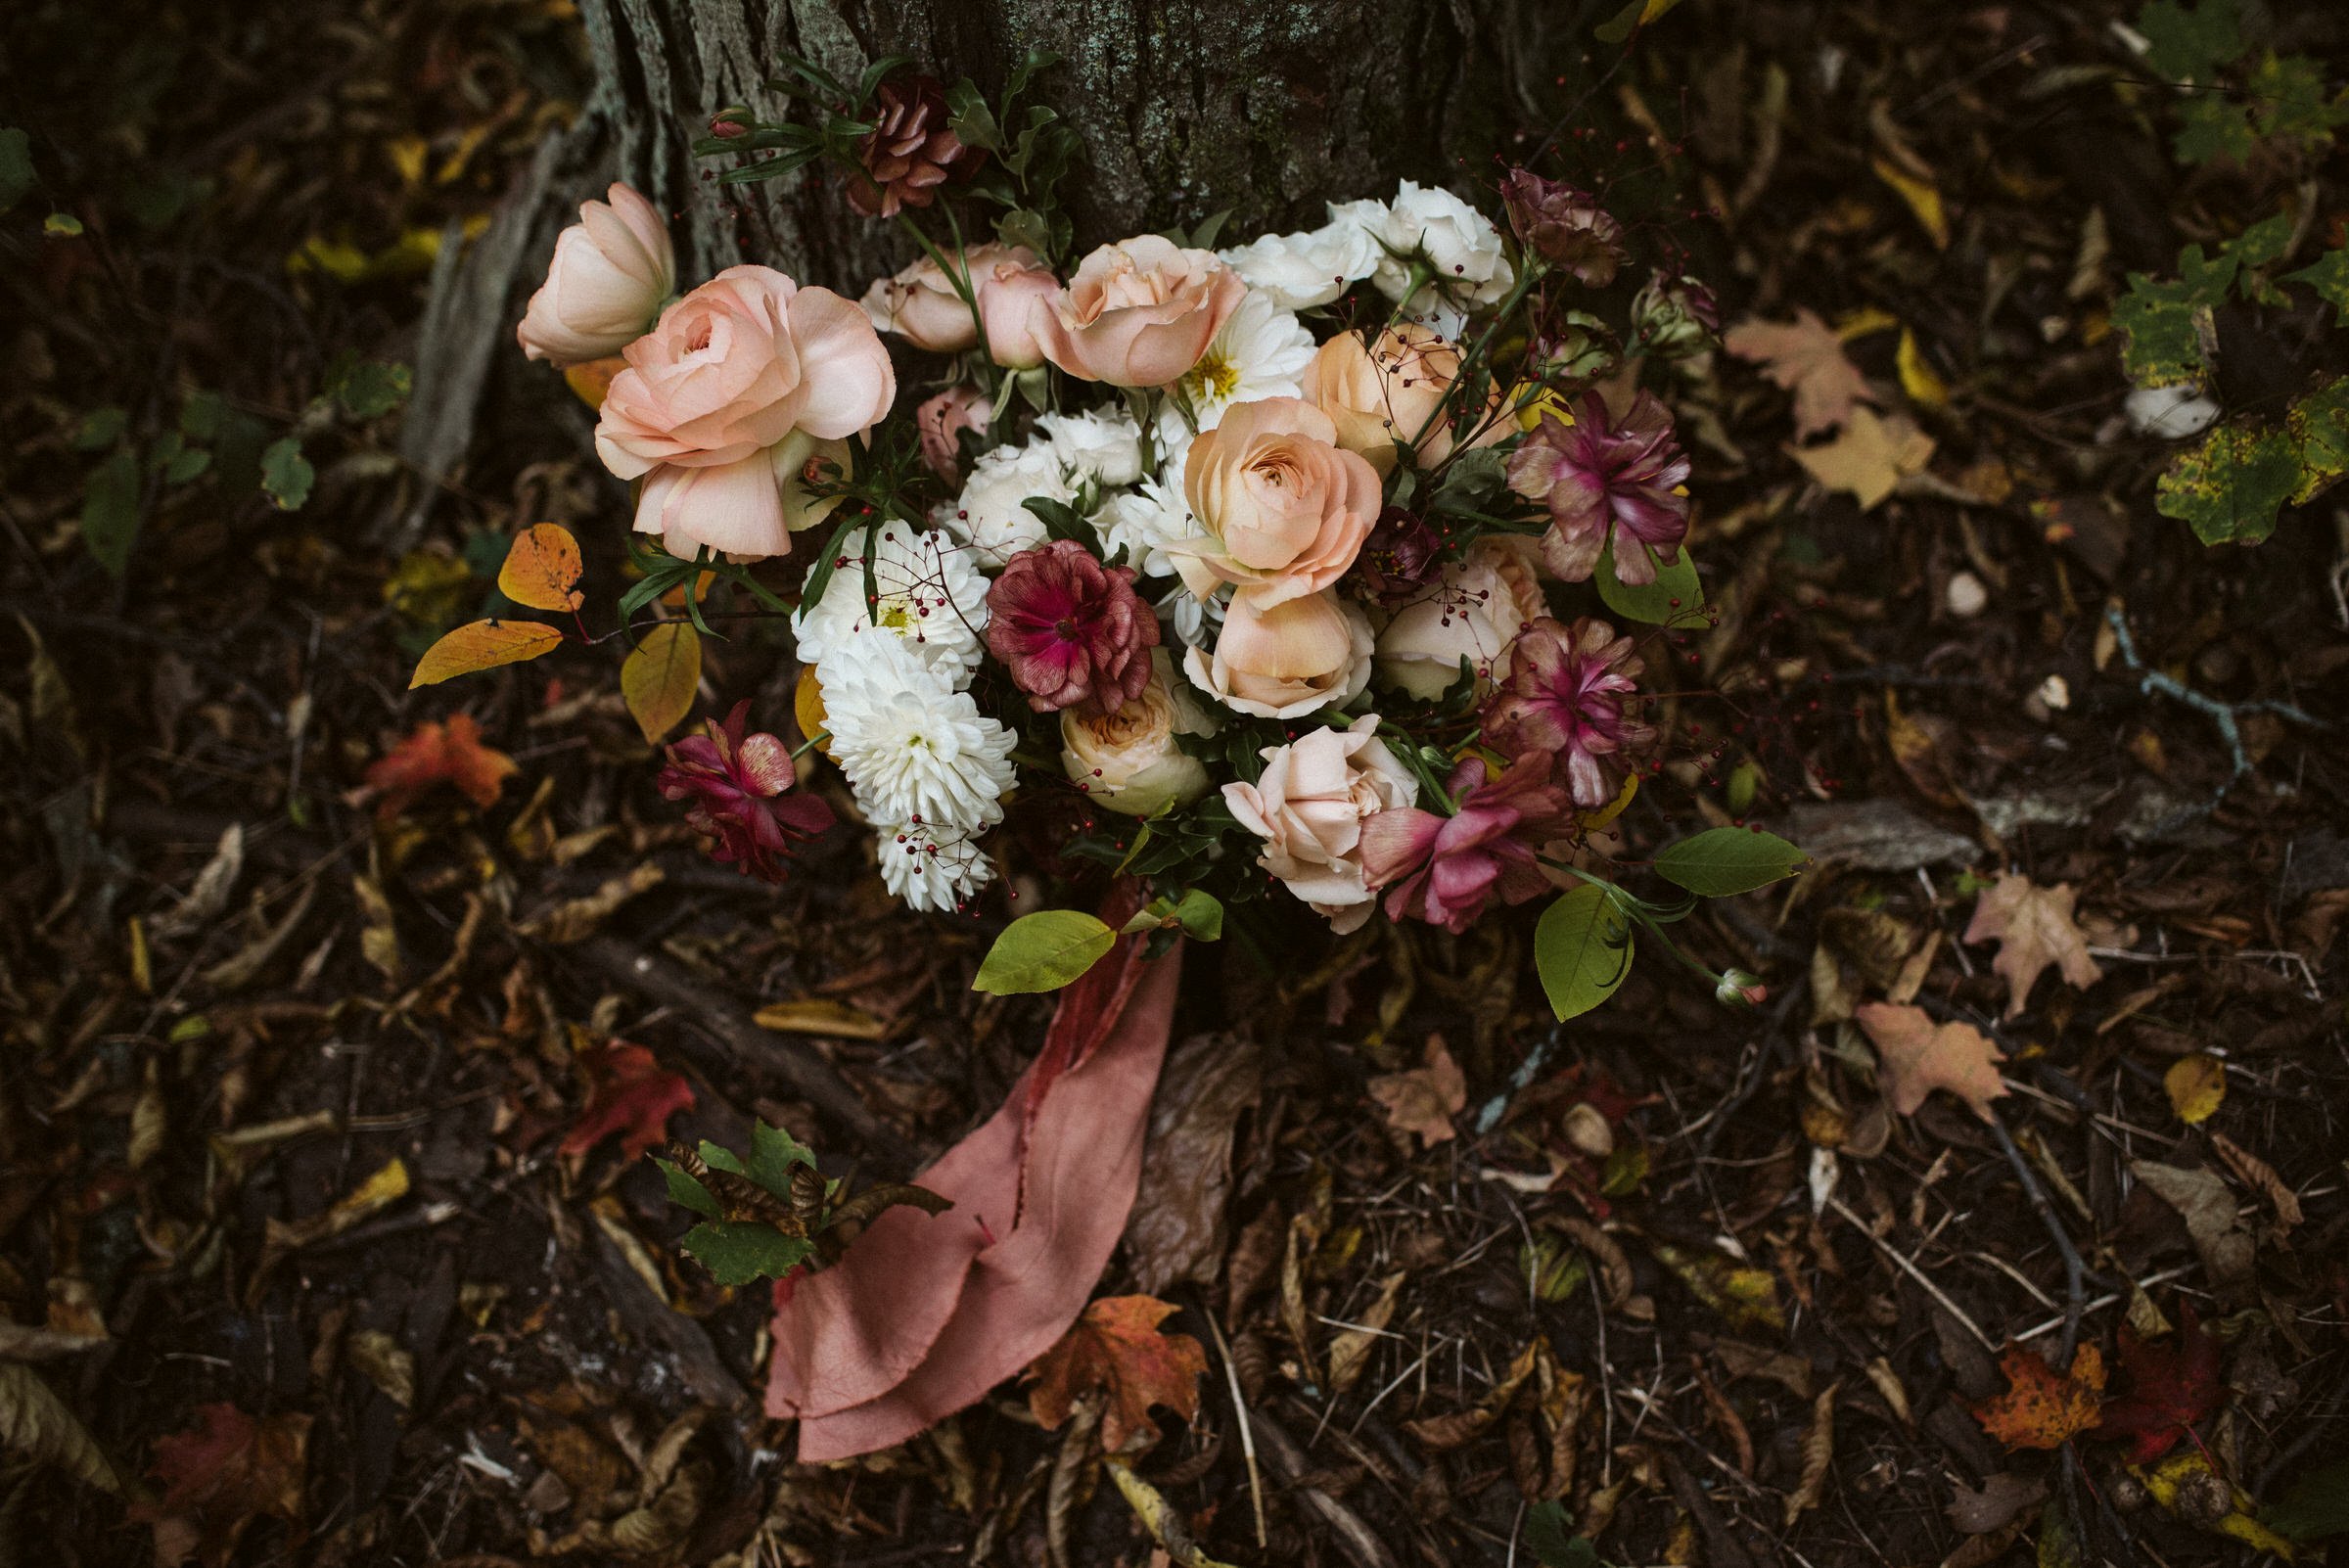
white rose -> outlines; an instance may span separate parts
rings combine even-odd
[[[1435,280],[1409,302],[1414,311],[1432,308],[1434,295],[1471,305],[1494,302],[1503,297],[1514,283],[1514,273],[1502,251],[1501,238],[1494,224],[1462,200],[1441,187],[1425,188],[1405,179],[1390,209],[1382,237],[1390,250],[1406,255],[1421,249],[1435,271]],[[1391,299],[1401,300],[1409,279],[1409,262],[1382,253],[1374,282]]]
[[[1417,781],[1375,735],[1378,716],[1366,715],[1346,729],[1321,728],[1286,745],[1263,749],[1265,767],[1256,784],[1234,781],[1222,786],[1223,797],[1239,823],[1266,841],[1258,862],[1330,922],[1341,936],[1359,928],[1371,912],[1376,897],[1366,886],[1360,844],[1361,821],[1378,811],[1416,805]]]
[[[1347,204],[1329,204],[1330,222],[1313,231],[1264,236],[1246,246],[1220,253],[1220,256],[1253,288],[1262,291],[1282,308],[1294,310],[1327,303],[1341,296],[1350,284],[1372,275],[1383,256],[1372,235],[1383,230],[1388,213],[1384,203],[1367,200]]]
[[[1439,581],[1397,610],[1376,636],[1376,677],[1380,685],[1432,701],[1459,680],[1460,660],[1467,659],[1475,672],[1477,692],[1487,692],[1508,672],[1507,650],[1524,626],[1548,613],[1536,571],[1534,541],[1519,537],[1489,537],[1472,546],[1462,561],[1447,569]]]
[[[1122,411],[1074,413],[1044,413],[1036,422],[1041,440],[1080,479],[1088,478],[1102,486],[1132,484],[1141,475],[1140,432],[1133,420]]]
[[[1136,817],[1149,817],[1171,805],[1186,804],[1204,794],[1211,780],[1202,761],[1182,752],[1175,738],[1178,734],[1211,735],[1219,727],[1210,714],[1173,681],[1170,655],[1162,648],[1153,651],[1151,679],[1138,699],[1125,702],[1115,714],[1088,717],[1074,708],[1061,711],[1062,760],[1067,776],[1094,802],[1108,809]]]
[[[969,546],[979,565],[990,571],[999,570],[1012,555],[1041,543],[1049,536],[1044,523],[1024,505],[1030,497],[1042,497],[1064,503],[1073,502],[1076,493],[1067,467],[1048,442],[1037,441],[1022,447],[998,447],[978,458],[958,499],[936,508],[932,519],[954,538]]]

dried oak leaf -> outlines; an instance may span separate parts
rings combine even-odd
[[[2052,1450],[2096,1425],[2105,1373],[2100,1351],[2093,1343],[2080,1346],[2067,1372],[2058,1376],[2038,1353],[2015,1344],[2002,1354],[2000,1364],[2010,1386],[2005,1393],[1972,1406],[1972,1412],[1986,1433],[2011,1450]]]
[[[631,1161],[667,1139],[668,1119],[696,1103],[695,1092],[683,1076],[661,1069],[651,1050],[639,1045],[619,1040],[584,1048],[578,1054],[579,1065],[590,1086],[590,1101],[561,1142],[560,1153],[567,1158],[581,1156],[608,1136],[621,1135],[623,1156]]]
[[[2201,1330],[2190,1303],[2182,1305],[2178,1331],[2159,1338],[2144,1338],[2126,1320],[2119,1330],[2118,1364],[2127,1381],[2122,1396],[2105,1405],[2095,1437],[2129,1442],[2128,1463],[2146,1464],[2163,1456],[2190,1427],[2214,1413],[2226,1396],[2222,1379],[2223,1347],[2217,1338]]]
[[[1796,438],[1800,439],[1840,427],[1851,416],[1856,401],[1875,399],[1865,377],[1846,355],[1840,336],[1809,309],[1798,309],[1794,323],[1773,323],[1753,318],[1730,327],[1723,344],[1732,355],[1759,363],[1769,379],[1792,392]]]
[[[1993,1042],[1969,1025],[1958,1021],[1938,1025],[1918,1006],[1872,1002],[1859,1006],[1853,1014],[1876,1049],[1880,1060],[1880,1083],[1891,1109],[1901,1114],[1914,1114],[1933,1088],[1944,1088],[1966,1102],[1985,1122],[1993,1119],[1990,1102],[2007,1093],[1996,1064],[2004,1059]]]
[[[1149,1451],[1159,1440],[1160,1431],[1147,1412],[1159,1405],[1191,1421],[1199,1409],[1198,1380],[1208,1369],[1203,1346],[1193,1336],[1162,1333],[1157,1326],[1179,1309],[1151,1297],[1137,1295],[1097,1300],[1089,1304],[1070,1331],[1031,1366],[1030,1409],[1044,1430],[1057,1430],[1069,1417],[1079,1397],[1098,1389],[1109,1397],[1100,1428],[1105,1453],[1129,1455]]]
[[[2065,981],[2082,990],[2101,979],[2101,971],[2088,951],[2087,938],[2075,918],[2076,890],[2067,883],[2042,889],[2020,874],[2005,873],[1980,899],[1962,940],[1970,944],[1995,939],[2002,945],[1992,968],[2008,982],[2009,998],[2004,1017],[2012,1018],[2023,1011],[2036,979],[2052,963]]]
[[[1854,410],[1846,428],[1832,440],[1787,450],[1822,485],[1854,494],[1863,510],[1871,510],[1893,494],[1902,480],[1924,471],[1936,448],[1936,441],[1901,413],[1880,418],[1870,409]]]
[[[264,1514],[286,1520],[300,1535],[307,1439],[312,1417],[289,1412],[256,1419],[224,1401],[197,1407],[198,1426],[156,1440],[151,1473],[164,1486],[161,1498],[134,1506],[133,1517],[153,1526],[157,1568],[171,1568],[193,1556],[209,1568],[223,1568],[250,1521]]]
[[[518,770],[518,764],[506,754],[482,744],[479,723],[471,715],[459,714],[443,723],[426,720],[368,769],[365,782],[376,794],[379,818],[394,818],[428,789],[442,782],[454,785],[484,810],[497,802],[506,778]]]
[[[1441,1036],[1430,1035],[1425,1050],[1424,1066],[1371,1079],[1367,1086],[1370,1094],[1383,1106],[1389,1127],[1398,1131],[1417,1134],[1428,1147],[1454,1137],[1451,1118],[1463,1110],[1467,1099],[1464,1075],[1450,1054]]]

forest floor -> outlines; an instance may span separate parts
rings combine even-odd
[[[2349,909],[2349,634],[2338,499],[2296,510],[2261,548],[2212,552],[2152,506],[2168,446],[2131,429],[2107,310],[2119,282],[2274,208],[2260,170],[2179,170],[2099,6],[1690,5],[1586,104],[1575,173],[1620,138],[1734,320],[1819,318],[1884,413],[1889,496],[1868,507],[1794,460],[1786,394],[1731,354],[1671,390],[1696,457],[1697,544],[1719,626],[1673,642],[1671,809],[1737,791],[1818,861],[1797,881],[1690,921],[1693,948],[1763,976],[1770,1000],[1743,1013],[1651,962],[1603,1009],[1558,1027],[1531,974],[1527,921],[1334,941],[1306,920],[1277,974],[1226,946],[1193,951],[1137,1229],[1099,1290],[1161,1295],[1208,1352],[1201,1401],[1140,1466],[1218,1562],[1389,1566],[1535,1563],[1527,1501],[1557,1497],[1610,1564],[2250,1563],[2282,1545],[2258,1521],[2349,1479],[2349,1051],[2341,924]],[[955,925],[894,908],[845,834],[774,891],[708,864],[669,807],[609,672],[524,673],[411,697],[414,654],[480,601],[512,530],[563,521],[614,571],[621,511],[553,378],[511,366],[459,479],[428,489],[399,461],[400,393],[440,232],[485,219],[580,88],[566,6],[385,0],[330,23],[301,7],[20,8],[0,97],[31,107],[43,186],[2,219],[0,785],[0,1563],[496,1564],[533,1560],[823,1565],[1163,1562],[1115,1486],[1012,1385],[907,1447],[830,1468],[793,1464],[789,1426],[763,1419],[765,1292],[722,1290],[675,1245],[689,1219],[634,1147],[666,1133],[743,1148],[755,1118],[794,1129],[838,1176],[900,1178],[996,1106],[1040,1037],[1045,1002],[979,998],[968,985],[998,911]],[[1881,993],[1985,1032],[2006,1057],[1987,1121],[1947,1094],[1896,1113],[1853,1012]],[[465,710],[520,767],[485,808],[442,789],[385,815],[361,781],[421,721]],[[2107,1427],[2034,1449],[1995,1416],[2012,1345]],[[2326,322],[2245,311],[2219,324],[2273,380],[2341,360]],[[79,535],[92,473],[128,441],[136,542],[117,581]],[[789,672],[753,633],[711,675],[782,728]],[[1440,1042],[1462,1079],[1423,1078],[1439,1112],[1392,1126],[1369,1083],[1417,1069]],[[2031,896],[2000,944],[1967,936],[2003,872]],[[2306,189],[2336,242],[2349,184],[2337,151]],[[2343,25],[2309,13],[2292,44],[2343,70]],[[179,479],[169,434],[212,465]]]

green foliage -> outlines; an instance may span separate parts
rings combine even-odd
[[[1704,897],[1727,897],[1747,893],[1793,875],[1809,857],[1798,847],[1773,834],[1745,828],[1720,826],[1666,847],[1654,862],[1657,873],[1681,888]]]
[[[2238,60],[2244,51],[2235,0],[2203,0],[2190,7],[2176,0],[2153,0],[2138,15],[2137,28],[2148,41],[2146,63],[2153,70],[2172,81],[2212,81],[2220,69]]]
[[[1676,561],[1669,565],[1654,560],[1654,551],[1648,552],[1656,570],[1653,581],[1638,586],[1623,582],[1618,574],[1614,554],[1614,534],[1609,535],[1592,579],[1603,604],[1626,619],[1653,624],[1684,624],[1698,618],[1706,601],[1690,550],[1681,548]]]
[[[10,210],[36,185],[37,179],[31,161],[28,135],[19,127],[0,128],[0,215]]]
[[[1589,1011],[1608,999],[1627,977],[1635,953],[1629,915],[1618,899],[1618,890],[1588,882],[1567,891],[1543,912],[1536,928],[1534,948],[1538,974],[1557,1019],[1563,1021]]]
[[[365,359],[345,352],[329,372],[326,394],[337,402],[345,416],[362,421],[383,417],[404,402],[412,389],[412,373],[406,364]]]
[[[143,477],[135,454],[119,449],[92,471],[85,487],[79,525],[84,544],[101,567],[117,579],[123,576],[141,525]]]
[[[1129,919],[1122,929],[1122,934],[1174,928],[1199,941],[1218,942],[1222,935],[1223,909],[1220,901],[1202,890],[1188,889],[1178,895],[1159,895]]]
[[[2336,327],[2349,327],[2349,247],[2328,251],[2307,267],[2283,275],[2280,281],[2300,284],[2310,289],[2333,307],[2336,313]]]
[[[2164,515],[2187,522],[2205,544],[2259,542],[2272,532],[2280,510],[2299,484],[2301,470],[2292,441],[2284,432],[2231,421],[2212,430],[2198,447],[2180,456],[2157,483],[2157,509]]]
[[[2349,1456],[2323,1462],[2302,1472],[2280,1499],[2263,1511],[2262,1522],[2279,1534],[2297,1542],[2307,1543],[2349,1534]]]
[[[2336,378],[2293,404],[2286,416],[2286,430],[2292,441],[2302,474],[2291,495],[2290,503],[2302,506],[2349,473],[2349,378]]]
[[[2225,299],[2240,265],[2239,256],[2224,252],[2215,258],[2206,256],[2199,245],[2189,245],[2181,252],[2178,279],[2156,280],[2143,273],[2129,274],[2127,291],[2113,303],[2112,324],[2124,335],[2123,367],[2137,384],[2149,387],[2200,382],[2215,334],[2211,313]]]
[[[1016,920],[999,935],[974,979],[974,989],[998,995],[1055,991],[1075,981],[1113,948],[1118,934],[1098,918],[1079,910],[1040,910]]]
[[[1561,1502],[1554,1499],[1536,1504],[1528,1511],[1524,1534],[1525,1545],[1542,1568],[1601,1568],[1601,1561],[1589,1538],[1572,1534],[1572,1517]]]
[[[779,1278],[805,1263],[817,1250],[813,1241],[789,1235],[772,1225],[760,1222],[714,1220],[701,1222],[690,1229],[680,1242],[683,1250],[703,1264],[720,1285],[735,1289],[760,1277]]]
[[[315,471],[303,454],[299,437],[287,436],[270,444],[261,456],[261,484],[263,491],[281,511],[297,510],[306,503],[315,482]]]

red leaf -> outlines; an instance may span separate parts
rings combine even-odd
[[[2164,1456],[2188,1429],[2215,1412],[2225,1398],[2221,1378],[2223,1352],[2219,1339],[2202,1331],[2189,1303],[2181,1308],[2181,1326],[2175,1335],[2147,1340],[2125,1321],[2120,1329],[2118,1362],[2128,1381],[2125,1394],[2105,1405],[2094,1435],[2110,1441],[2130,1441],[2129,1463],[2145,1464]]]
[[[395,816],[436,784],[453,784],[484,810],[498,801],[505,779],[519,768],[508,755],[482,744],[479,723],[469,715],[457,715],[444,723],[425,721],[368,769],[365,782],[379,795],[378,815],[385,820]]]
[[[618,1040],[580,1051],[578,1061],[591,1085],[590,1102],[560,1144],[560,1153],[567,1158],[581,1156],[607,1137],[620,1133],[623,1155],[632,1160],[666,1139],[669,1117],[696,1104],[696,1095],[685,1078],[660,1068],[652,1052],[643,1046]]]
[[[1119,1453],[1146,1451],[1157,1443],[1160,1432],[1147,1413],[1153,1405],[1163,1406],[1191,1420],[1198,1410],[1198,1380],[1208,1368],[1203,1347],[1193,1336],[1165,1334],[1156,1326],[1179,1309],[1147,1296],[1129,1296],[1093,1301],[1064,1338],[1035,1362],[1030,1371],[1036,1380],[1029,1392],[1032,1412],[1046,1430],[1055,1430],[1068,1419],[1077,1397],[1099,1389],[1109,1396],[1100,1430],[1104,1453]]]
[[[287,1413],[256,1420],[230,1403],[214,1403],[197,1408],[198,1426],[156,1440],[151,1473],[165,1486],[162,1498],[134,1507],[133,1516],[154,1526],[156,1564],[170,1568],[194,1555],[209,1568],[222,1568],[251,1519],[265,1514],[289,1521],[299,1539],[309,1415]]]

